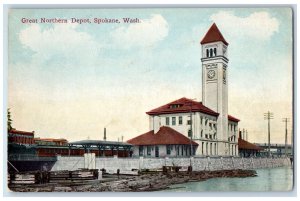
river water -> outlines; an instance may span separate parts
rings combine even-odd
[[[237,178],[215,178],[200,182],[190,182],[182,184],[178,184],[170,186],[171,189],[162,190],[165,192],[212,192],[210,191],[221,192],[235,191],[244,192],[254,192],[252,191],[261,192],[266,192],[287,191],[291,191],[293,187],[293,170],[291,166],[285,167],[262,169],[256,169],[257,177]]]

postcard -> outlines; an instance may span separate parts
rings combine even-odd
[[[293,43],[293,8],[286,6],[234,8],[218,7],[183,7],[87,8],[83,9],[65,8],[8,8],[8,48],[7,85],[8,89],[6,114],[7,124],[7,188],[9,192],[196,192],[289,192],[293,190],[294,171],[293,120]]]

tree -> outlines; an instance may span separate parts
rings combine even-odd
[[[12,123],[13,119],[12,121],[11,116],[10,108],[8,108],[7,113],[7,127],[8,131],[12,130]]]

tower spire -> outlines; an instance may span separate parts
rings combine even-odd
[[[225,39],[215,23],[213,23],[209,30],[208,30],[206,34],[203,38],[200,43],[201,43],[201,45],[208,43],[217,42],[217,41],[221,41],[226,45],[228,45],[227,41]]]

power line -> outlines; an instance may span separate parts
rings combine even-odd
[[[272,112],[268,111],[267,113],[264,113],[264,119],[267,120],[268,120],[268,157],[272,156],[271,155],[270,148],[270,120],[274,118],[274,116]]]
[[[284,118],[283,117],[282,122],[285,122],[285,156],[287,156],[287,132],[288,134],[287,127],[287,123],[289,122],[289,118]]]

